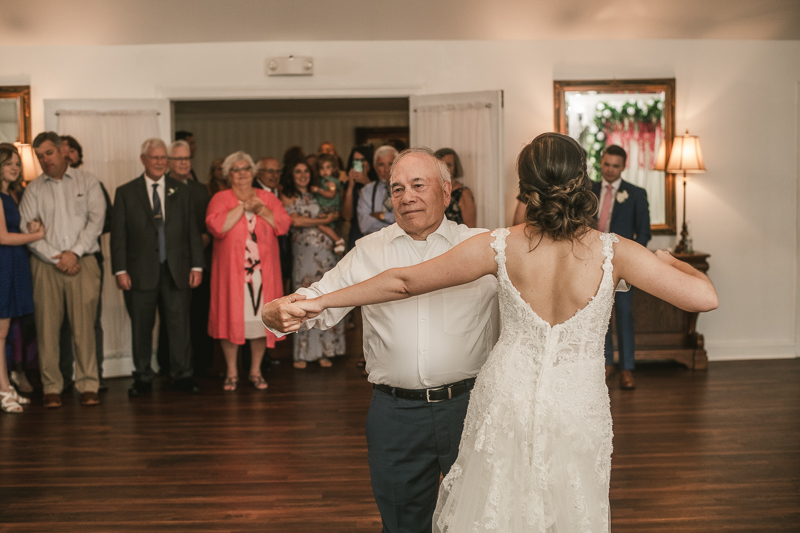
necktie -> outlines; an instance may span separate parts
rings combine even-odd
[[[153,206],[153,213],[158,233],[159,251],[159,259],[162,264],[167,260],[166,253],[165,233],[164,226],[164,218],[160,198],[157,191],[158,184],[153,184],[153,194],[152,198]]]
[[[611,210],[613,191],[613,185],[608,184],[599,217],[598,230],[602,232],[609,232],[609,215]]]

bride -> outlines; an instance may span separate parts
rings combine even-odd
[[[374,304],[401,299],[473,281],[489,273],[497,276],[502,326],[500,338],[479,374],[472,394],[456,462],[442,482],[433,523],[433,532],[598,532],[610,530],[609,491],[612,426],[608,392],[604,378],[604,339],[610,316],[615,288],[629,283],[686,311],[709,311],[718,307],[716,291],[706,276],[661,250],[654,254],[635,242],[593,230],[597,201],[590,189],[584,152],[573,139],[553,132],[537,136],[518,156],[519,188],[527,200],[526,223],[477,235],[436,258],[415,266],[390,270],[359,284],[317,298],[295,302],[312,317],[327,308]]]

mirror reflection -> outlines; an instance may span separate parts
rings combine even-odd
[[[10,143],[17,142],[20,136],[19,125],[18,103],[16,99],[0,99],[0,142],[6,142]]]
[[[586,151],[589,176],[594,181],[601,181],[600,166],[601,154],[607,145],[619,145],[628,153],[627,167],[622,175],[623,179],[646,190],[650,207],[651,224],[662,224],[666,223],[665,202],[665,171],[653,170],[659,149],[665,138],[664,109],[665,92],[645,93],[615,93],[591,91],[566,91],[565,95],[568,135],[577,140]]]
[[[600,171],[601,155],[604,149],[613,144],[621,147],[627,152],[627,166],[621,176],[624,180],[646,190],[650,211],[651,231],[655,234],[676,234],[674,174],[654,169],[662,150],[669,154],[674,134],[675,79],[652,79],[648,80],[583,80],[554,82],[556,130],[577,140],[586,151],[590,178],[599,182],[602,178]]]

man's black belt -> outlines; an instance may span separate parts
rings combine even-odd
[[[456,397],[469,391],[473,388],[475,382],[475,378],[470,378],[465,380],[428,389],[407,389],[392,387],[388,385],[380,384],[373,384],[374,389],[397,398],[408,400],[425,401],[429,403],[434,403],[448,400]]]

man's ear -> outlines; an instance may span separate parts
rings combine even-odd
[[[450,200],[452,189],[452,182],[450,181],[445,181],[443,184],[444,202],[445,206],[449,206]]]

